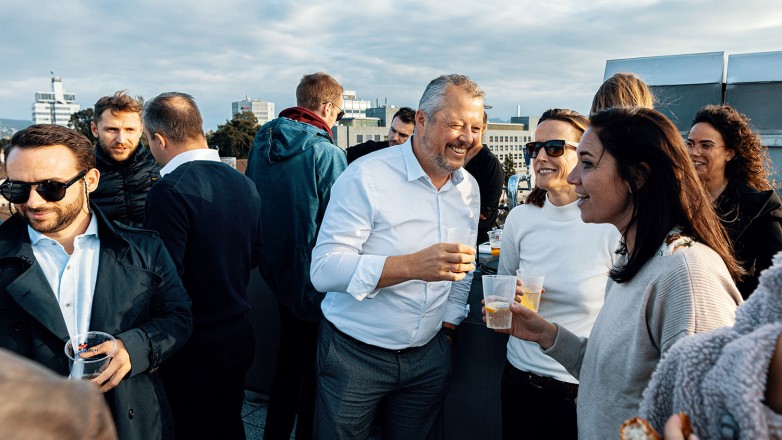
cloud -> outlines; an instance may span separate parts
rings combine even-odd
[[[769,1],[744,0],[739,8],[702,0],[643,0],[632,2],[617,0],[539,2],[527,0],[513,2],[499,1],[324,0],[319,2],[227,0],[219,3],[203,0],[100,2],[86,0],[21,2],[0,0],[6,19],[0,31],[0,54],[6,67],[0,71],[0,117],[28,119],[35,92],[49,89],[49,70],[62,76],[66,90],[75,93],[82,107],[91,106],[99,97],[124,88],[148,99],[164,91],[184,91],[196,97],[209,129],[230,118],[230,102],[249,96],[276,102],[277,111],[295,104],[295,88],[302,74],[322,70],[330,73],[363,99],[415,107],[427,82],[441,73],[465,73],[486,89],[491,117],[509,118],[520,104],[524,114],[539,114],[549,107],[570,107],[585,113],[602,78],[606,59],[715,51],[738,53],[780,50],[777,42],[782,26],[782,10]]]

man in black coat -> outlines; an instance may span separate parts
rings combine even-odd
[[[388,139],[385,141],[376,141],[370,140],[356,145],[347,149],[346,152],[348,164],[365,155],[384,148],[391,146],[403,144],[413,133],[415,127],[414,123],[415,111],[408,107],[401,107],[394,115],[388,131]]]
[[[143,115],[145,132],[153,155],[162,164],[161,179],[149,192],[146,203],[145,224],[149,229],[159,232],[175,264],[193,304],[193,334],[189,343],[160,370],[174,417],[177,439],[245,439],[245,434],[241,414],[244,398],[244,377],[254,358],[254,338],[248,314],[247,287],[251,270],[257,265],[261,249],[261,200],[254,183],[236,170],[221,162],[217,151],[208,148],[203,132],[201,115],[192,97],[181,93],[164,93],[146,103]]]
[[[92,193],[92,199],[109,219],[140,228],[143,222],[146,195],[153,183],[159,179],[160,166],[140,141],[142,134],[141,103],[128,95],[122,90],[113,95],[100,98],[94,106],[94,117],[90,128],[98,141],[95,147],[97,167],[101,175],[99,187]]]
[[[134,229],[110,222],[89,201],[89,194],[97,187],[99,179],[91,143],[86,137],[68,128],[52,125],[34,125],[15,134],[6,153],[7,180],[0,185],[0,192],[16,209],[16,214],[0,225],[0,346],[37,362],[62,375],[68,375],[69,365],[63,348],[70,337],[89,331],[103,331],[116,337],[117,346],[106,369],[92,381],[103,392],[110,406],[120,439],[145,439],[171,438],[170,412],[156,370],[169,356],[183,346],[191,332],[190,302],[163,243],[156,233]],[[102,343],[95,354],[110,352]]]

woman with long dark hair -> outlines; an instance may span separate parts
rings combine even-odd
[[[515,337],[537,343],[545,353],[559,362],[580,381],[578,393],[578,427],[580,439],[615,438],[621,422],[637,414],[642,393],[663,353],[678,340],[689,334],[707,332],[734,322],[735,309],[742,299],[732,279],[742,272],[731,253],[726,234],[698,178],[684,143],[674,124],[657,111],[643,108],[611,108],[595,114],[577,149],[579,162],[568,178],[578,195],[582,221],[589,223],[610,223],[621,233],[620,259],[611,271],[606,287],[604,304],[588,338],[580,338],[564,327],[550,322],[519,304],[512,304],[513,326],[509,332]],[[546,274],[547,279],[557,274]]]
[[[747,274],[736,284],[745,299],[757,288],[759,272],[770,266],[774,255],[782,249],[782,202],[773,190],[768,178],[770,163],[766,147],[762,145],[760,136],[750,128],[748,119],[728,105],[707,105],[697,112],[687,139],[688,148],[697,172],[728,234],[733,247],[734,256]]]
[[[541,297],[538,312],[543,318],[561,323],[578,336],[588,336],[603,303],[605,283],[615,260],[619,237],[617,230],[610,225],[586,224],[581,219],[575,188],[566,179],[578,162],[576,147],[589,123],[588,119],[574,111],[566,109],[551,109],[542,114],[535,132],[535,141],[526,144],[527,154],[531,159],[535,177],[535,187],[524,204],[513,208],[505,222],[498,270],[498,274],[515,275],[518,268],[545,274],[545,294]],[[524,436],[529,438],[572,439],[577,436],[576,401],[578,382],[562,365],[542,353],[536,344],[509,337],[501,387],[503,438],[518,438],[518,426],[525,426]]]

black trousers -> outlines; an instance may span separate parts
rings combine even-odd
[[[229,336],[204,344],[187,344],[184,348],[162,364],[160,370],[161,376],[168,400],[172,411],[177,439],[225,439],[229,440],[246,438],[241,414],[244,400],[245,375],[253,362],[255,342],[249,320],[240,330]]]
[[[517,439],[552,439],[572,440],[578,439],[576,415],[576,398],[578,386],[536,375],[516,369],[506,359],[501,385],[502,417],[502,434],[504,440]]]
[[[313,438],[313,424],[315,400],[315,361],[318,323],[299,319],[283,303],[278,303],[281,327],[277,366],[270,393],[264,432],[264,440],[289,440],[296,416],[298,415],[295,436],[296,440],[308,440]]]

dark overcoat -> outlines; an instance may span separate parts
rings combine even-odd
[[[113,415],[119,438],[144,440],[165,438],[169,428],[168,410],[162,386],[155,371],[159,364],[184,345],[190,335],[192,325],[190,300],[176,272],[174,264],[156,233],[111,223],[93,206],[93,212],[97,215],[100,246],[99,264],[90,320],[90,329],[112,334],[124,343],[130,355],[132,369],[117,387],[105,394]],[[63,347],[69,336],[57,299],[33,253],[25,220],[16,215],[0,225],[0,346],[36,361],[62,375],[67,375],[69,368]]]

